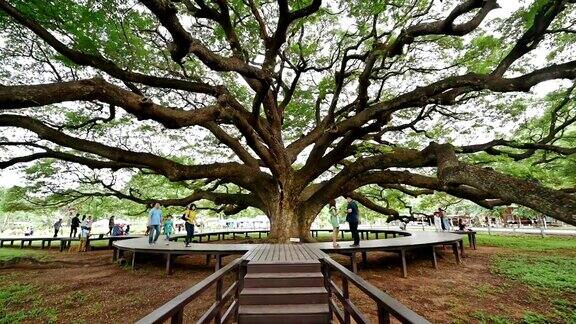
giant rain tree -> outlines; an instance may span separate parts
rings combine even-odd
[[[149,204],[154,198],[168,205],[182,205],[199,200],[210,200],[230,214],[254,206],[270,217],[272,238],[283,243],[293,236],[311,240],[308,229],[321,209],[332,199],[348,193],[369,208],[393,215],[398,211],[374,203],[362,190],[375,187],[414,194],[438,191],[469,200],[488,208],[514,202],[572,224],[576,224],[576,199],[569,192],[510,175],[478,164],[477,154],[501,155],[520,162],[537,154],[560,158],[573,154],[576,149],[562,144],[561,138],[574,130],[574,95],[569,84],[561,83],[558,99],[549,106],[532,107],[518,103],[530,99],[532,89],[547,80],[576,80],[575,39],[576,4],[574,0],[526,1],[502,12],[496,0],[469,0],[447,1],[417,0],[336,1],[198,0],[85,1],[73,0],[0,0],[0,85],[1,169],[44,158],[103,172],[143,172],[150,177],[164,177],[189,189],[185,196],[144,197],[133,191],[120,190],[102,182],[102,193]],[[529,112],[536,115],[550,114],[546,131],[519,139],[485,127],[507,123],[510,116]]]

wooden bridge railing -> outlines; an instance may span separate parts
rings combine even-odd
[[[171,324],[178,324],[183,323],[184,315],[184,308],[215,284],[215,301],[212,305],[203,315],[198,321],[198,323],[209,323],[213,321],[218,324],[228,322],[237,318],[239,296],[242,286],[246,266],[246,262],[243,258],[238,258],[179,295],[137,322],[138,324],[159,323],[163,323],[169,319]],[[224,291],[224,277],[231,273],[235,273],[235,278],[232,284]],[[231,301],[230,305],[225,309],[229,301]]]
[[[319,260],[322,261],[325,286],[329,294],[329,306],[331,317],[335,316],[339,323],[343,323],[347,324],[351,323],[351,316],[358,323],[371,323],[354,303],[350,300],[349,293],[350,282],[375,302],[378,308],[378,323],[390,323],[390,318],[393,317],[403,323],[430,323],[428,321],[392,297],[380,290],[329,257],[326,257]],[[333,272],[338,273],[342,280],[342,287],[339,287],[331,277]],[[332,297],[335,296],[342,306],[342,311]]]

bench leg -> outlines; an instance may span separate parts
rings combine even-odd
[[[438,268],[437,261],[437,257],[435,249],[435,246],[432,246],[432,258],[433,266],[436,270]]]
[[[356,257],[356,252],[352,253],[350,255],[352,270],[353,273],[357,273],[358,271],[358,269]]]
[[[118,250],[115,248],[113,248],[112,262],[116,262],[118,259]]]
[[[32,242],[32,240],[28,241],[28,246],[31,246]]]
[[[377,232],[375,232],[375,238],[378,239],[379,239],[379,233]]]
[[[60,249],[59,247],[60,252],[63,252],[65,245],[66,247],[66,242],[64,241],[60,241]]]
[[[362,263],[364,267],[367,267],[367,253],[366,251],[362,251],[361,253],[362,257]]]
[[[169,252],[166,257],[166,275],[170,275],[172,273],[171,264],[172,260],[171,255]]]
[[[20,246],[20,247],[22,250],[24,246],[24,242],[22,239]]]
[[[452,246],[453,252],[455,256],[456,262],[458,264],[460,264],[461,263],[459,250],[458,247],[458,243],[453,243]]]
[[[211,256],[212,255],[208,254],[206,256],[206,266],[208,266],[210,264]]]
[[[44,249],[45,247],[45,242],[46,241],[42,240],[41,247],[41,249]]]
[[[460,248],[461,252],[461,257],[464,258],[465,256],[464,245],[463,240],[460,240],[459,243]]]
[[[215,256],[215,261],[216,259],[215,266],[215,271],[217,271],[221,268],[222,264],[222,255],[218,254],[216,255]]]
[[[135,264],[136,256],[136,252],[134,251],[132,255],[131,268],[133,271]]]
[[[473,249],[476,250],[476,234],[473,234],[472,237],[473,245]]]
[[[401,249],[400,251],[402,266],[402,276],[403,278],[407,278],[407,271],[406,260],[406,256],[405,249]]]

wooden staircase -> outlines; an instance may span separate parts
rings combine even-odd
[[[321,265],[316,256],[308,254],[307,249],[300,249],[298,245],[289,245],[282,247],[274,247],[272,254],[254,254],[247,266],[247,273],[244,279],[244,287],[240,294],[238,323],[242,324],[251,323],[272,323],[276,324],[287,323],[329,323],[328,293],[324,286],[324,280],[321,270]],[[284,253],[293,256],[295,251],[302,253],[297,260],[284,258]]]

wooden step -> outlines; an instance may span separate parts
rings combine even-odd
[[[248,273],[244,279],[244,287],[249,288],[254,288],[259,287],[263,288],[282,287],[320,287],[324,286],[323,274],[316,272],[290,272],[288,273]]]
[[[328,302],[328,295],[326,289],[323,287],[277,287],[275,288],[244,288],[240,294],[240,305],[269,305],[292,304],[320,304]]]
[[[254,263],[250,262],[247,266],[247,273],[289,273],[300,272],[298,273],[307,272],[321,272],[321,265],[319,262],[299,263]]]
[[[248,323],[252,324],[269,323],[279,324],[290,323],[301,323],[306,324],[311,323],[329,323],[329,311],[328,304],[315,304],[299,305],[285,304],[283,305],[243,305],[239,307],[239,312],[238,323],[243,324]]]

